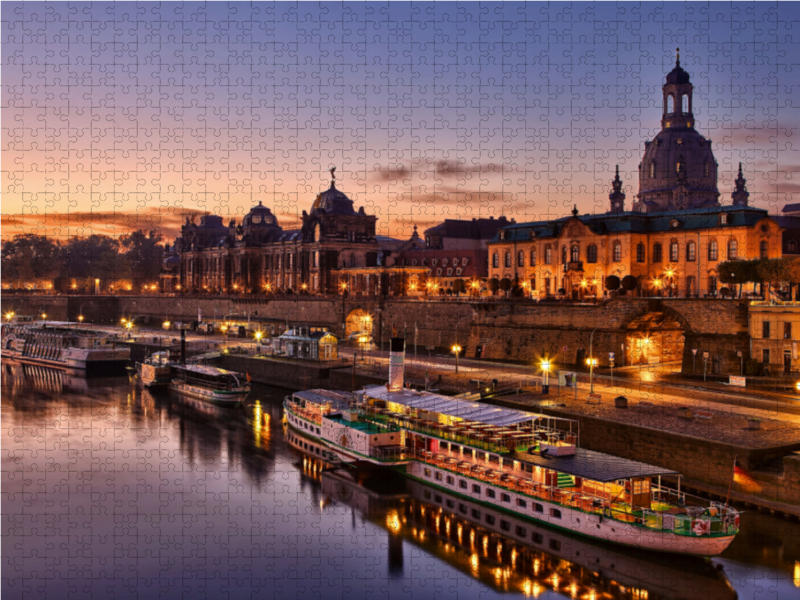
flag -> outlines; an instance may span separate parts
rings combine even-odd
[[[246,373],[246,379],[249,384],[252,380],[252,378],[248,370]]]

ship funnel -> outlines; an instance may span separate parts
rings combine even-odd
[[[404,384],[404,365],[405,339],[400,337],[392,337],[390,341],[389,376],[389,390],[397,392],[402,391]]]

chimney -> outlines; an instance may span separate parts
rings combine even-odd
[[[390,391],[399,392],[403,390],[404,382],[404,363],[405,339],[400,337],[392,337],[390,341],[390,357],[389,362],[390,366],[389,377],[389,387]]]
[[[186,360],[186,338],[185,329],[181,328],[180,349],[180,360],[181,364],[185,364]]]

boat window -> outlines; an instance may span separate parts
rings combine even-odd
[[[559,509],[551,508],[550,511],[550,516],[557,519],[561,519],[562,518],[562,514],[560,510]]]
[[[495,517],[492,515],[486,515],[485,519],[486,523],[490,525],[494,525],[495,523]]]
[[[550,538],[549,545],[551,549],[557,551],[561,550],[561,542],[558,540]]]
[[[502,494],[501,495],[501,501],[506,502],[510,502],[511,498],[510,499],[510,495],[504,493]]]
[[[498,456],[494,455],[489,455],[489,462],[493,464],[499,464],[500,462],[500,460]]]
[[[478,485],[473,484],[472,489],[473,493],[477,493],[480,494],[481,492],[481,487]]]
[[[424,490],[424,494],[423,492],[424,498],[429,500],[431,497],[431,492],[428,490]]]
[[[452,485],[455,482],[454,477],[450,476],[447,476],[447,483]]]
[[[541,513],[543,513],[543,505],[540,503],[535,503],[534,502],[533,507],[534,512]]]
[[[436,472],[435,474],[435,478],[437,481],[441,481],[443,480],[443,476],[441,472]]]
[[[434,501],[437,503],[441,504],[443,499],[442,496],[437,494],[437,495],[434,496]]]
[[[521,537],[526,537],[527,533],[525,528],[517,525],[516,530],[516,535],[520,536]]]
[[[488,488],[487,487],[486,492],[487,497],[491,498],[495,498],[496,496],[495,491],[492,489]]]
[[[526,508],[527,504],[526,500],[521,499],[517,499],[517,506],[522,508]]]
[[[537,544],[542,544],[544,539],[542,534],[535,531],[532,535],[532,541]]]
[[[471,512],[471,514],[474,519],[480,519],[481,515],[480,511],[476,509],[472,509]]]
[[[459,512],[466,514],[467,512],[467,507],[463,504],[459,503]]]
[[[453,509],[455,505],[454,501],[448,499],[447,501],[446,499],[446,506],[451,509]]]
[[[504,520],[501,520],[500,525],[502,530],[505,531],[510,531],[511,528],[510,523]]]
[[[466,481],[464,480],[459,480],[459,484],[460,488],[465,489],[467,489],[468,486]]]
[[[431,470],[426,468],[425,467],[424,472],[425,476],[427,477],[431,477]]]

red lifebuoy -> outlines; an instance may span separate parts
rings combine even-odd
[[[696,520],[692,525],[692,529],[696,536],[700,536],[706,534],[708,525],[706,521],[700,520]]]

